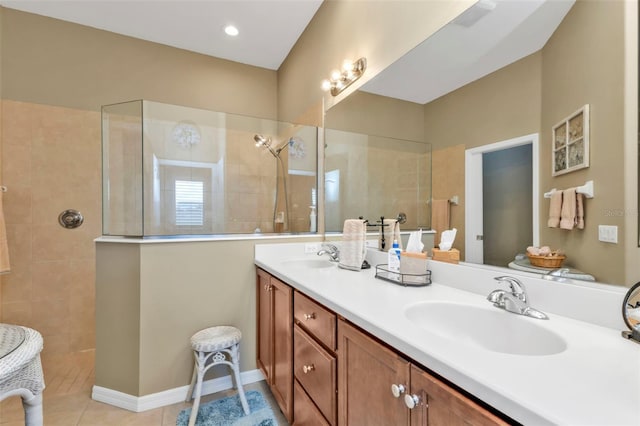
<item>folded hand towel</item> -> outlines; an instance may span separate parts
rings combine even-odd
[[[431,204],[432,208],[432,222],[431,226],[432,230],[436,231],[434,237],[434,241],[436,245],[440,243],[440,237],[442,232],[449,229],[450,225],[450,201],[447,199],[434,199]]]
[[[571,188],[563,191],[561,213],[560,228],[568,230],[572,230],[576,223],[576,208],[577,204],[576,199],[576,188]]]
[[[344,221],[343,232],[343,239],[340,248],[340,260],[338,266],[345,269],[360,271],[366,254],[366,222],[361,219],[348,219]]]
[[[576,197],[577,204],[576,219],[576,225],[578,229],[584,229],[585,224],[584,217],[584,198],[583,194],[577,192]]]
[[[3,193],[4,192],[0,191],[0,273],[5,273],[10,271],[10,264],[8,248],[7,236],[4,216],[2,202]]]
[[[562,204],[563,191],[554,191],[551,195],[549,210],[548,227],[557,228],[560,223],[560,219]]]

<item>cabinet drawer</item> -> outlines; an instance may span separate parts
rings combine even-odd
[[[296,379],[294,382],[294,421],[293,426],[329,426],[329,425],[313,402],[306,393]]]
[[[294,321],[301,326],[325,345],[332,350],[336,350],[336,315],[300,293],[296,292],[294,296]]]
[[[310,337],[296,324],[294,328],[294,376],[298,381],[330,424],[335,425],[337,409],[336,386],[336,359]]]

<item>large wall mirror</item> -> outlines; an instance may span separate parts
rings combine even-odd
[[[605,244],[598,241],[597,224],[617,225],[622,236],[625,223],[607,215],[607,208],[623,205],[623,195],[612,189],[625,178],[614,169],[624,155],[623,145],[612,147],[612,140],[623,140],[623,90],[620,81],[624,76],[624,5],[620,2],[595,2],[583,0],[517,2],[501,0],[480,1],[464,13],[325,113],[325,128],[425,143],[430,147],[431,175],[429,196],[433,199],[459,197],[460,205],[450,207],[450,226],[458,228],[457,246],[464,254],[465,210],[469,211],[464,185],[466,150],[534,134],[539,136],[539,202],[526,204],[528,209],[538,208],[538,225],[518,226],[518,220],[507,220],[507,216],[521,216],[509,205],[498,208],[505,217],[500,223],[511,222],[514,228],[494,231],[505,233],[494,238],[498,245],[527,229],[520,249],[509,254],[511,259],[535,242],[566,250],[568,266],[594,277],[596,281],[624,285],[624,245]],[[558,120],[585,104],[592,104],[592,162],[589,168],[556,177],[551,176],[550,130]],[[567,188],[581,185],[588,180],[595,180],[598,195],[587,202],[588,224],[583,231],[560,232],[547,228],[548,202],[541,195],[552,188]],[[366,172],[382,174],[389,171],[383,167]],[[508,261],[482,263],[507,267]],[[600,61],[607,61],[611,72],[604,71]],[[605,266],[596,259],[608,259]]]

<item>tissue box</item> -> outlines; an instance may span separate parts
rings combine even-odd
[[[400,273],[404,282],[414,284],[425,284],[425,275],[427,272],[427,253],[415,253],[402,251],[400,259]]]
[[[432,259],[434,260],[458,264],[460,257],[460,253],[458,249],[453,248],[448,251],[443,251],[437,248],[433,248],[433,252]]]

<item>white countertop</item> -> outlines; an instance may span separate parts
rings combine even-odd
[[[315,254],[304,254],[304,243],[256,245],[255,264],[321,303],[413,359],[517,421],[527,425],[550,424],[595,425],[640,425],[640,345],[622,338],[619,332],[624,329],[620,311],[625,288],[587,283],[575,285],[552,282],[513,272],[526,286],[531,306],[546,313],[550,320],[538,320],[504,312],[506,322],[513,316],[530,321],[559,335],[567,343],[567,350],[553,355],[516,355],[491,351],[469,342],[415,325],[403,314],[406,308],[421,301],[450,302],[492,308],[485,295],[501,286],[491,278],[500,275],[490,268],[429,262],[433,282],[431,286],[417,288],[403,287],[375,278],[375,269],[356,272],[336,268],[304,268],[286,260],[303,258],[318,259]],[[370,259],[370,264],[383,263],[378,259]]]

